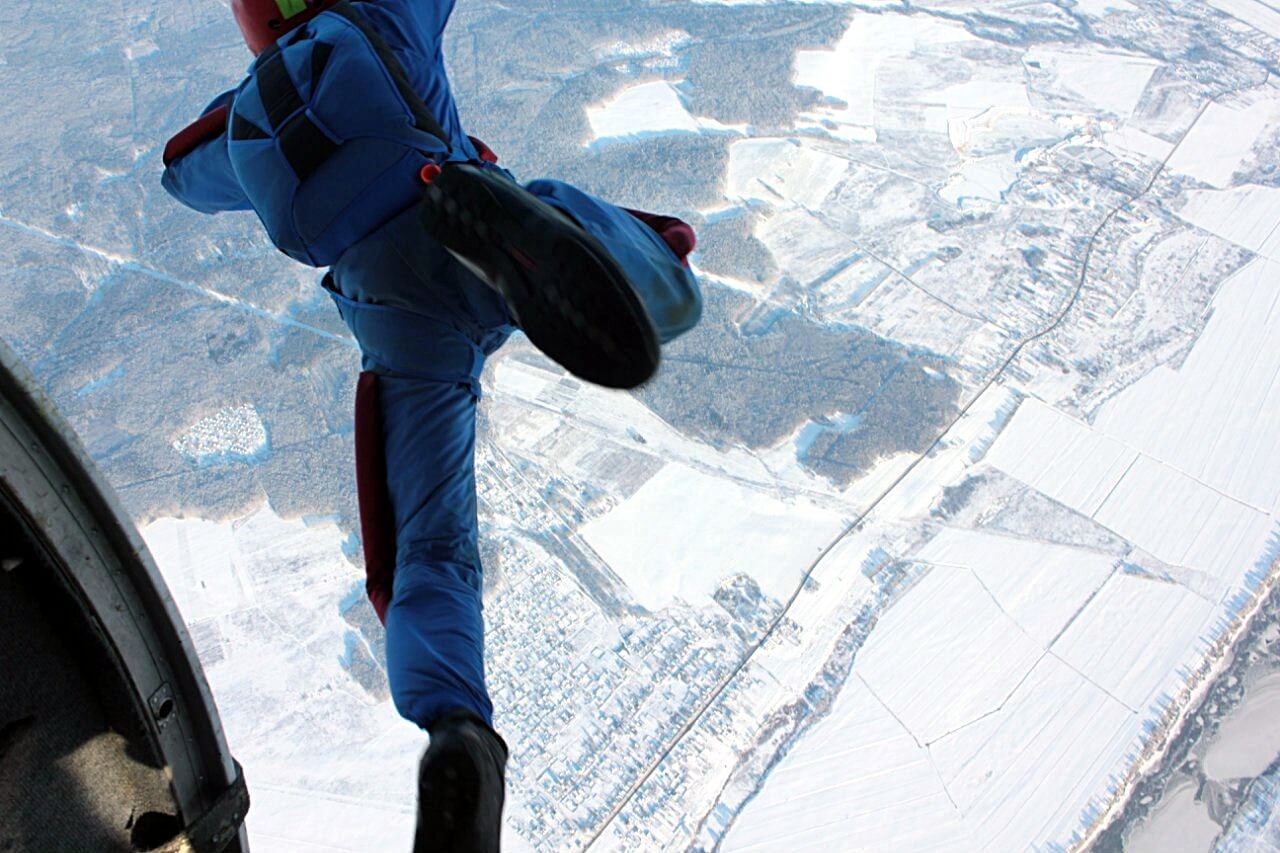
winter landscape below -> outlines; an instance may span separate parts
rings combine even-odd
[[[463,120],[520,177],[554,176],[626,205],[684,216],[699,229],[704,322],[669,348],[658,380],[632,395],[575,382],[518,336],[489,364],[478,451],[490,682],[500,730],[511,745],[504,850],[1269,851],[1280,849],[1280,93],[1280,6],[1268,0],[945,0],[802,3],[771,0],[458,0],[445,49]],[[33,368],[139,524],[187,622],[253,796],[248,833],[256,851],[408,850],[423,734],[397,716],[387,694],[380,625],[364,596],[352,461],[352,405],[359,354],[316,279],[270,247],[251,213],[205,218],[179,207],[159,187],[163,143],[241,76],[250,59],[225,4],[208,0],[127,0],[86,10],[65,0],[5,0],[0,26],[0,334]]]

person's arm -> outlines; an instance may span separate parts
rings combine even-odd
[[[186,206],[203,213],[212,213],[231,210],[250,210],[251,206],[231,166],[227,144],[227,129],[230,106],[234,96],[234,90],[222,94],[207,107],[201,117],[170,139],[164,151],[163,160],[165,168],[161,183],[171,195]]]

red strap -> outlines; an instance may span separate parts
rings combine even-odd
[[[476,149],[482,161],[492,164],[496,164],[500,161],[497,155],[486,143],[473,136],[469,136],[468,138]]]
[[[207,113],[189,125],[169,140],[163,152],[163,164],[167,167],[174,161],[191,152],[202,143],[216,138],[224,132],[227,125],[229,108],[226,104]]]
[[[377,374],[362,371],[357,385],[355,411],[355,455],[358,501],[366,571],[366,591],[378,617],[384,623],[392,595],[396,553],[395,525],[387,483],[387,472],[378,381]]]
[[[696,248],[696,235],[693,228],[687,223],[675,217],[624,208],[629,214],[643,222],[656,232],[671,249],[684,266],[688,266],[687,256]]]

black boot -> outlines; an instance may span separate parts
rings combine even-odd
[[[602,244],[573,220],[498,172],[465,163],[447,163],[426,187],[420,215],[426,230],[456,257],[502,294],[517,321],[533,344],[572,373],[588,381],[609,387],[634,388],[651,377],[659,364],[659,343],[653,323],[626,275]]]
[[[419,812],[413,853],[498,853],[501,833],[501,816],[504,799],[504,772],[508,749],[501,738],[479,718],[468,712],[457,710],[429,725],[430,743],[421,760],[419,778]]]

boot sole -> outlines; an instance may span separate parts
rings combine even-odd
[[[659,345],[653,324],[622,270],[597,239],[560,212],[509,180],[468,164],[450,164],[425,190],[420,216],[427,232],[502,293],[519,324],[534,345],[572,373],[597,385],[626,389],[637,387],[653,376],[659,363]]]

